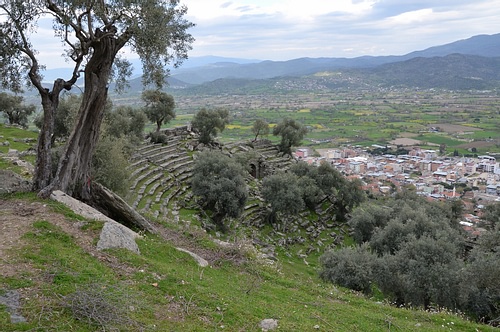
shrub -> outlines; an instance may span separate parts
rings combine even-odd
[[[165,134],[158,131],[156,132],[154,132],[150,133],[149,137],[152,143],[157,144],[164,144],[168,143],[168,138]]]
[[[341,286],[366,293],[369,293],[371,289],[372,271],[372,265],[376,256],[370,253],[367,246],[361,246],[357,247],[350,247],[339,250],[333,250],[326,253],[319,259],[322,266],[320,276],[323,280],[331,282]]]

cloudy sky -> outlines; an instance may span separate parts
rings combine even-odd
[[[500,0],[233,0],[181,0],[188,8],[188,19],[197,25],[189,31],[196,39],[189,57],[196,57],[209,55],[264,60],[288,60],[303,57],[354,57],[366,55],[400,55],[434,46],[441,45],[481,34],[500,34]],[[41,24],[33,42],[38,50],[41,62],[47,65],[47,69],[67,67],[73,64],[63,62],[61,56],[62,51],[61,44],[54,36],[51,21],[47,20],[46,24]]]
[[[285,60],[302,57],[353,57],[365,55],[399,55],[471,37],[475,35],[500,33],[500,0],[300,0],[181,0],[188,8],[188,18],[198,25],[190,31],[196,39],[191,56],[211,55],[266,60]]]

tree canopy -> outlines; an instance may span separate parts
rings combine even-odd
[[[222,109],[214,109],[208,110],[204,108],[197,112],[193,118],[192,122],[192,126],[199,134],[199,142],[206,144],[212,142],[219,132],[221,132],[225,129],[225,125],[229,123],[229,114],[228,110]]]
[[[322,268],[321,277],[341,285],[368,293],[374,290],[380,291],[390,300],[399,305],[430,307],[435,306],[462,311],[479,320],[492,322],[498,320],[500,313],[498,302],[500,298],[499,276],[500,257],[498,253],[500,238],[500,225],[494,230],[483,234],[470,252],[466,252],[464,233],[455,225],[459,223],[450,211],[452,203],[428,202],[412,193],[403,193],[385,201],[376,203],[370,202],[362,204],[355,210],[349,223],[358,246],[325,253],[321,259]]]
[[[149,120],[153,122],[157,125],[156,131],[159,132],[161,128],[162,124],[167,123],[173,119],[174,119],[176,115],[174,110],[175,104],[174,97],[164,92],[157,90],[147,90],[142,93],[142,98],[145,103],[144,111]]]
[[[217,151],[204,151],[199,154],[195,162],[193,169],[193,176],[191,182],[193,193],[199,197],[201,204],[204,208],[213,212],[212,218],[219,227],[223,228],[222,218],[227,217],[238,217],[242,212],[248,196],[246,184],[244,178],[245,170],[239,163],[227,156]]]
[[[23,97],[7,94],[9,93],[2,92],[0,95],[0,112],[4,113],[8,120],[10,125],[18,125],[27,128],[28,126],[28,117],[35,112],[36,109],[34,105],[23,105]]]
[[[279,145],[280,150],[282,153],[292,155],[291,147],[300,145],[303,138],[307,132],[307,128],[300,123],[290,118],[284,118],[280,123],[273,128],[273,136],[281,136],[281,141]]]

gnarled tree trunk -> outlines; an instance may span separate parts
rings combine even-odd
[[[96,41],[93,47],[94,51],[85,68],[85,87],[82,101],[74,128],[68,139],[53,182],[41,192],[41,196],[48,196],[52,190],[59,189],[76,198],[90,201],[91,195],[90,186],[92,178],[91,173],[91,160],[99,138],[99,133],[108,94],[108,83],[111,73],[113,62],[117,52],[123,45],[118,45],[116,38],[108,35]],[[95,31],[97,35],[101,31]]]
[[[54,82],[52,91],[42,88],[41,83],[36,76],[32,80],[34,79],[38,81],[32,83],[39,88],[42,101],[42,106],[44,117],[43,123],[38,137],[37,156],[33,180],[33,190],[37,191],[46,187],[51,183],[52,177],[52,157],[51,152],[53,141],[52,137],[54,132],[55,114],[58,107],[60,94],[63,89],[70,90],[72,85],[76,81],[76,77],[69,81],[65,81],[62,79],[58,79]]]

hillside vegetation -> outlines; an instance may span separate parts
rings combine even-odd
[[[103,223],[85,219],[61,204],[42,200],[29,193],[4,195],[0,197],[0,299],[10,299],[0,312],[1,331],[93,331],[97,330],[154,331],[261,331],[263,319],[283,331],[443,331],[491,331],[491,327],[470,322],[459,315],[431,308],[427,311],[394,307],[374,293],[371,298],[322,281],[319,277],[319,257],[328,246],[350,241],[340,224],[317,227],[308,233],[306,221],[323,225],[322,211],[292,217],[286,229],[257,223],[263,204],[254,191],[245,209],[240,226],[225,235],[205,230],[208,218],[203,216],[190,192],[189,183],[194,153],[190,147],[190,139],[181,135],[162,145],[143,144],[138,148],[131,165],[132,179],[129,201],[153,221],[160,231],[156,235],[144,234],[138,242],[140,255],[121,249],[98,251],[95,246]],[[278,156],[274,145],[263,145],[254,149],[272,168],[282,168],[291,163],[289,159]],[[1,128],[1,142],[23,136],[24,131]],[[235,155],[251,148],[240,143],[224,146],[222,150]],[[202,267],[187,253],[177,250],[179,246],[206,259],[210,265]],[[19,150],[29,149],[27,144],[18,146]],[[2,167],[10,167],[10,162],[4,161]],[[246,222],[249,226],[256,224],[257,228],[243,227]],[[301,233],[306,242],[297,241]],[[267,243],[251,240],[259,237]]]

